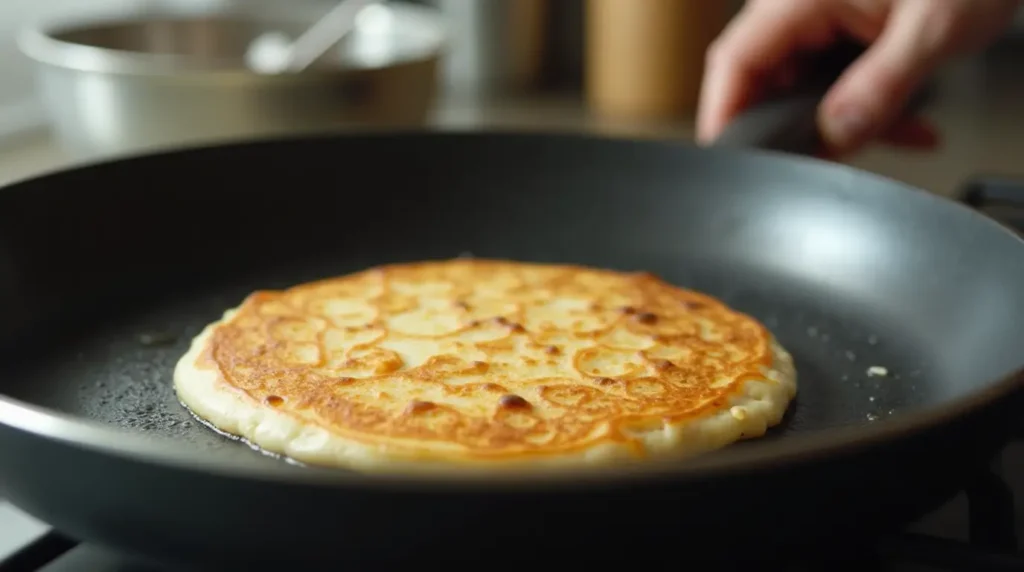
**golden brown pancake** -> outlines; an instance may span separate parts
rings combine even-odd
[[[648,273],[631,274],[581,267],[465,259],[386,266],[273,292],[256,292],[197,337],[174,371],[178,397],[199,417],[224,432],[242,437],[263,449],[309,463],[364,470],[592,465],[655,457],[684,457],[761,434],[780,421],[796,390],[796,374],[790,357],[762,324],[706,295],[675,287]]]

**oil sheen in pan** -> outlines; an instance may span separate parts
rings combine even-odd
[[[235,441],[243,444],[254,451],[266,457],[300,467],[306,467],[307,465],[288,456],[269,451],[242,437],[225,432],[200,417],[185,404],[178,400],[179,405],[188,413],[195,422],[226,439],[231,441]]]

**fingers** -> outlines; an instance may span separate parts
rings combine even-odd
[[[952,24],[955,19],[942,11],[936,11],[932,0],[905,0],[896,6],[880,36],[857,61],[848,68],[827,94],[819,110],[819,122],[825,142],[834,153],[841,154],[855,150],[871,138],[880,134],[896,120],[914,91],[935,68],[945,54],[946,40],[953,36]]]
[[[938,129],[924,118],[907,116],[898,120],[877,136],[878,141],[883,144],[909,151],[929,152],[938,149],[942,143],[942,138]],[[818,158],[833,161],[840,161],[844,159],[844,154],[833,148],[823,147],[812,155]]]
[[[773,82],[772,75],[800,46],[803,40],[826,28],[817,14],[820,10],[815,0],[792,0],[787,2],[773,1],[749,2],[731,22],[709,51],[701,91],[697,122],[697,140],[708,144],[719,135],[731,118],[749,104],[765,86],[765,82]]]

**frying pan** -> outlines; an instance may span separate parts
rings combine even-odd
[[[380,133],[258,142],[176,151],[91,165],[23,181],[0,192],[0,487],[10,501],[69,535],[174,564],[214,569],[371,563],[376,566],[472,559],[532,563],[547,551],[582,562],[615,558],[729,562],[809,550],[838,550],[912,521],[954,493],[972,468],[989,460],[1005,441],[1017,412],[1024,352],[1024,244],[1012,233],[978,213],[922,191],[844,166],[777,152],[731,149],[725,144],[808,149],[813,101],[796,98],[765,105],[735,122],[721,145],[707,150],[676,142],[634,141],[549,133]],[[259,454],[196,423],[177,402],[171,387],[171,368],[201,327],[256,288],[274,288],[390,262],[452,257],[467,251],[475,255],[651,271],[674,283],[710,293],[763,321],[796,357],[801,393],[784,423],[767,436],[691,460],[543,476],[473,477],[374,476],[297,466]],[[885,368],[887,376],[869,376],[872,366]]]

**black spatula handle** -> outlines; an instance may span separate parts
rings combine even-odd
[[[792,92],[757,103],[734,119],[714,143],[719,146],[760,148],[794,153],[809,154],[818,152],[822,147],[822,141],[816,120],[817,108],[828,88],[841,74],[864,50],[863,46],[852,42],[844,41],[823,53],[815,55],[812,61],[807,62],[807,69],[801,86]]]
[[[757,104],[733,120],[715,142],[717,146],[758,148],[800,154],[814,154],[823,146],[816,118],[817,107],[822,97],[813,95],[785,97]]]
[[[733,120],[715,142],[715,146],[744,147],[759,148],[801,154],[815,154],[823,150],[823,143],[817,123],[817,108],[828,89],[849,65],[863,53],[865,47],[853,42],[843,40],[827,51],[814,57],[808,66],[808,72],[801,86],[792,92],[762,101],[752,106]],[[918,112],[925,104],[932,93],[933,85],[930,81],[911,98],[904,113],[911,115]]]

